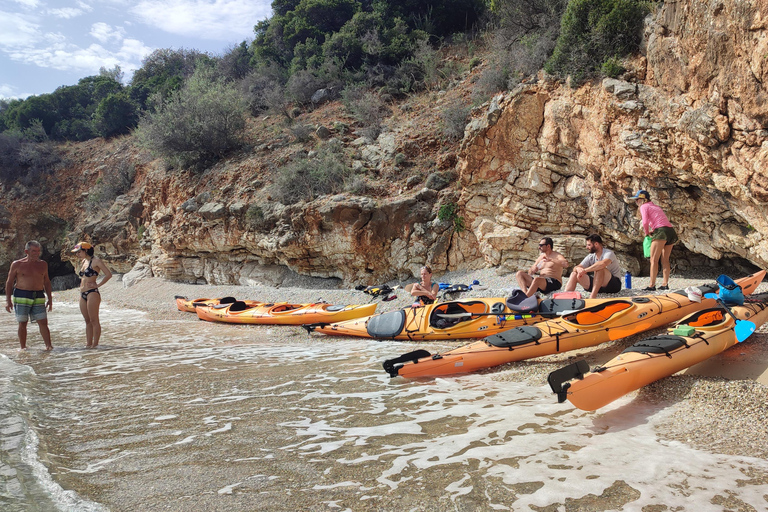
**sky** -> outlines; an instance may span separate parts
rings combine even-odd
[[[52,92],[62,85],[75,85],[81,78],[98,74],[100,68],[113,69],[117,64],[124,73],[124,82],[128,83],[134,71],[140,67],[143,58],[158,48],[194,49],[218,56],[244,40],[252,41],[254,24],[271,16],[271,0],[0,0],[0,98],[20,98]]]

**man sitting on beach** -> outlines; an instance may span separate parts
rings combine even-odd
[[[546,237],[541,239],[538,245],[540,255],[528,271],[518,271],[516,275],[517,281],[523,291],[529,297],[539,291],[544,294],[548,294],[561,288],[563,271],[568,267],[568,262],[563,255],[553,250],[553,239]],[[538,277],[534,277],[537,273]]]
[[[590,298],[596,298],[598,293],[618,293],[621,289],[621,281],[622,271],[614,252],[604,247],[602,238],[596,234],[592,234],[586,237],[586,247],[589,253],[580,264],[576,266],[570,276],[566,286],[566,291],[575,291],[577,283],[581,285],[584,289],[590,293]]]
[[[25,247],[26,258],[14,261],[11,265],[5,287],[6,299],[6,310],[10,312],[15,311],[16,319],[18,323],[18,336],[22,350],[26,349],[27,325],[30,319],[37,322],[47,350],[53,349],[47,319],[47,312],[52,310],[52,288],[48,273],[48,264],[39,258],[43,249],[38,241],[29,241]],[[47,295],[47,311],[45,297]]]

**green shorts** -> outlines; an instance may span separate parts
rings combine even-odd
[[[659,227],[654,230],[651,234],[652,240],[663,240],[666,242],[665,245],[673,245],[679,241],[675,230],[671,227]]]
[[[18,289],[14,289],[12,299],[14,306],[15,314],[17,322],[21,323],[25,323],[31,320],[34,321],[45,320],[47,317],[45,292],[41,290],[39,291],[30,291]]]

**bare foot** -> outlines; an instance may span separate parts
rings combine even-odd
[[[47,345],[45,349],[45,351],[51,351],[53,348],[53,346],[51,345]]]
[[[89,344],[86,344],[85,348],[88,349],[93,348],[93,345]]]

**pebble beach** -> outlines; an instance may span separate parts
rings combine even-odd
[[[745,342],[697,366],[635,392],[636,399],[661,404],[674,409],[669,421],[658,427],[658,435],[666,440],[683,442],[695,448],[723,454],[768,458],[768,330],[768,326],[763,326]],[[118,275],[102,289],[103,309],[117,308],[144,311],[152,320],[185,319],[196,323],[194,315],[177,311],[174,297],[211,298],[227,296],[264,301],[313,302],[323,301],[338,304],[359,304],[376,300],[378,313],[411,306],[412,300],[401,288],[396,289],[397,298],[384,303],[352,288],[319,288],[316,280],[307,280],[307,286],[278,287],[268,286],[200,285],[171,282],[160,278],[147,278],[126,289]],[[590,348],[507,365],[490,370],[493,379],[522,381],[533,386],[544,386],[549,372],[579,359],[586,359],[592,368],[610,359],[636,341],[665,331],[661,329]],[[469,284],[477,280],[480,286],[455,298],[506,296],[516,285],[513,274],[500,274],[495,268],[471,271],[458,271],[433,277],[438,282]],[[713,282],[721,272],[736,278],[746,275],[746,271],[714,269],[706,269],[681,276],[673,274],[669,284],[672,290]],[[286,326],[272,331],[275,342],[290,339],[295,342],[298,336],[322,337],[318,334],[308,335],[300,327]],[[631,289],[625,289],[615,296],[624,297],[652,293],[641,290],[649,284],[649,277],[634,277]],[[55,292],[54,300],[73,303],[79,299],[75,289]],[[446,350],[458,346],[461,342],[430,342],[430,350]],[[101,315],[105,341],[109,335],[109,315],[107,311]],[[768,292],[768,282],[763,282],[756,292]],[[555,401],[556,397],[552,394],[541,399]],[[406,284],[390,282],[393,287]],[[402,353],[410,350],[405,344]]]

